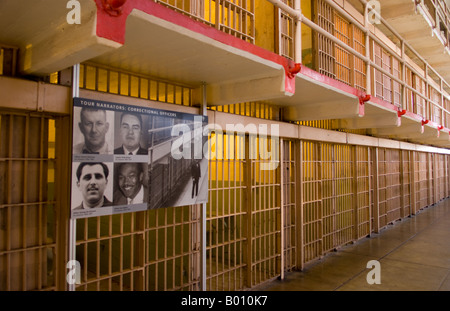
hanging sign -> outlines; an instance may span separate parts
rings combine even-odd
[[[127,105],[82,98],[75,98],[73,108],[73,132],[71,218],[82,218],[130,212],[143,211],[149,209],[190,205],[208,202],[208,161],[204,154],[205,146],[207,146],[207,117],[203,116],[138,106]]]

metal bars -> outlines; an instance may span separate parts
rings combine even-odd
[[[294,46],[294,30],[295,22],[293,18],[287,14],[280,9],[278,9],[279,33],[279,42],[278,53],[286,58],[294,60],[294,53],[295,55]],[[293,7],[294,5],[293,0],[282,0],[287,6]]]
[[[354,213],[352,201],[353,189],[352,185],[353,179],[352,155],[349,145],[325,144],[322,145],[322,192],[323,214],[323,251],[327,252],[347,243],[353,239],[353,213]]]
[[[77,286],[76,290],[118,290],[122,291],[145,290],[153,291],[182,290],[200,290],[200,243],[201,209],[199,205],[192,206],[158,209],[148,211],[97,217],[78,220],[77,225],[77,259],[81,265],[81,284]]]
[[[295,270],[297,262],[296,260],[298,248],[297,240],[296,225],[298,216],[297,214],[298,194],[296,190],[297,176],[297,165],[300,165],[297,158],[296,145],[295,141],[289,140],[284,140],[283,143],[282,162],[283,160],[282,171],[283,176],[282,183],[282,193],[283,197],[282,204],[283,214],[282,212],[283,221],[282,221],[284,233],[283,238],[283,243],[284,261],[283,266],[285,271]]]
[[[355,11],[351,14],[336,3],[329,0],[313,0],[313,23],[298,11],[292,9],[292,1],[288,0],[279,1],[268,0],[280,9],[275,10],[280,24],[275,35],[279,44],[274,44],[274,51],[292,60],[294,53],[302,56],[302,52],[309,53],[309,43],[305,45],[305,51],[294,51],[294,46],[301,46],[298,41],[310,39],[314,49],[313,56],[316,70],[325,75],[361,90],[372,94],[402,109],[407,109],[427,119],[446,126],[449,112],[442,102],[428,96],[432,91],[422,84],[429,80],[430,73],[436,73],[417,52],[416,52],[382,19],[382,23],[400,42],[401,48],[385,36],[383,40],[371,30],[364,28],[361,18]],[[194,0],[190,1],[172,0],[159,0],[160,3],[220,30],[254,44],[256,40],[255,18],[255,7],[254,0]],[[449,97],[450,85],[437,74],[439,81],[428,86],[439,93],[439,97]],[[405,82],[408,69],[423,80],[420,84],[415,85]],[[302,35],[293,31],[297,18],[299,23],[310,28],[305,30]],[[438,14],[442,19],[444,11],[448,13],[447,6],[443,10],[441,3],[437,1]],[[373,47],[381,50],[378,57],[371,51]],[[310,30],[314,32],[311,39]],[[260,40],[265,41],[267,37]]]
[[[303,216],[302,222],[303,238],[303,251],[304,264],[322,256],[322,238],[323,234],[322,223],[323,216],[322,207],[322,181],[321,148],[321,144],[316,142],[310,142],[306,141],[302,143],[302,161],[301,165],[303,166],[301,179],[303,196],[301,205]]]
[[[386,190],[386,221],[388,224],[393,222],[401,218],[401,182],[400,151],[392,149],[385,149],[385,161]]]
[[[207,205],[207,290],[239,290],[245,288],[245,274],[246,264],[244,260],[245,246],[247,242],[246,230],[247,208],[245,204],[246,190],[246,176],[244,171],[246,163],[245,158],[245,136],[239,135],[227,135],[212,133],[210,137],[210,149],[212,153],[209,163],[209,199]]]
[[[374,85],[375,83],[374,92],[375,96],[388,102],[392,102],[392,81],[390,77],[378,69],[374,69]],[[384,50],[379,44],[373,43],[373,48],[374,60],[375,64],[382,68],[386,71],[390,73],[392,72],[391,67],[391,55]]]
[[[335,69],[336,64],[335,49],[335,43],[326,37],[320,34],[317,34],[317,38],[315,41],[314,47],[316,51],[316,70],[320,73],[332,78],[336,78]],[[314,13],[316,17],[316,23],[325,30],[329,33],[333,34],[335,33],[334,16],[334,12],[332,8],[322,0],[314,1]]]
[[[424,84],[434,70],[382,19],[383,24],[400,42],[401,48],[387,38],[382,39],[371,30],[364,28],[361,21],[364,16],[354,13],[350,14],[339,5],[329,0],[313,0],[313,23],[298,11],[292,10],[292,0],[268,0],[280,9],[275,10],[279,24],[275,37],[279,38],[274,46],[274,52],[292,60],[295,53],[302,56],[302,52],[309,53],[309,43],[305,45],[305,51],[294,51],[294,46],[300,46],[299,40],[311,40],[313,48],[314,69],[325,75],[361,90],[372,94],[402,109],[407,109],[439,124],[446,126],[449,112],[442,102],[428,96],[435,90],[443,98],[448,97],[449,84],[440,77],[438,82],[425,87],[422,83],[415,85],[405,82],[408,69],[419,77]],[[191,1],[159,0],[160,3],[227,33],[252,43],[256,43],[255,14],[254,0],[195,0]],[[311,38],[310,29],[306,29],[302,35],[295,33],[294,28],[297,18],[299,23],[308,26],[314,33]],[[436,5],[441,16],[443,11],[441,5]],[[381,49],[374,52],[370,49]],[[448,13],[448,7],[444,11]],[[267,37],[260,40],[265,41]]]
[[[263,119],[274,120],[280,120],[280,107],[272,105],[268,103],[260,102],[246,102],[242,103],[220,106],[212,106],[207,108],[211,110],[235,114]]]
[[[362,91],[367,91],[367,67],[363,60],[359,58],[352,55],[353,63],[353,68],[354,72],[353,77],[353,86],[358,89]],[[356,25],[351,25],[351,29],[353,40],[353,46],[356,51],[364,55],[366,48],[366,37],[363,31],[355,26]]]
[[[401,205],[402,209],[401,214],[402,217],[410,216],[412,213],[412,207],[413,201],[411,197],[413,190],[412,191],[411,179],[413,174],[412,171],[411,161],[412,153],[411,151],[404,150],[400,152],[401,154],[401,164],[400,162],[401,168]]]
[[[356,185],[356,225],[357,223],[355,238],[359,239],[369,235],[371,232],[371,203],[372,199],[371,194],[371,185],[370,172],[371,168],[370,163],[370,147],[359,146],[355,146],[355,165],[356,169],[355,173]]]
[[[280,255],[277,249],[281,248],[277,245],[281,231],[279,224],[281,213],[281,201],[280,165],[277,162],[277,168],[268,170],[263,167],[269,163],[269,157],[265,153],[270,150],[279,154],[280,150],[277,150],[270,138],[257,137],[250,134],[249,139],[249,148],[250,156],[247,165],[251,165],[249,172],[251,191],[251,198],[247,213],[247,226],[251,227],[248,243],[251,244],[251,260],[248,283],[249,287],[259,284],[278,275],[277,263]],[[266,147],[261,148],[261,144]]]
[[[192,18],[214,27],[224,32],[249,42],[254,43],[255,35],[254,8],[255,10],[254,0],[194,0],[190,1],[180,0],[158,0],[158,2],[184,14]]]
[[[416,205],[414,208],[414,214],[427,206],[428,206],[428,192],[429,188],[428,177],[428,168],[429,170],[428,161],[428,154],[424,153],[417,152],[415,155],[414,167],[414,171],[415,175],[414,178],[416,193],[414,193],[415,197]]]
[[[81,269],[81,284],[77,285],[76,290],[96,290],[94,291],[107,290],[121,291],[128,290],[143,290],[145,287],[143,281],[143,259],[136,256],[137,251],[143,249],[143,234],[144,230],[142,221],[137,220],[145,215],[143,213],[135,213],[104,216],[77,220],[77,225],[76,260],[80,261]]]
[[[352,54],[322,34],[316,33],[314,37],[316,53],[316,70],[323,74],[361,90],[366,90],[366,66],[363,60]],[[322,0],[319,0],[313,3],[315,7],[314,11],[316,24],[345,44],[353,48],[359,53],[364,54],[366,49],[365,44],[365,33],[350,23],[330,6],[329,4]]]
[[[147,246],[145,258],[146,283],[147,285],[146,290],[155,291],[180,290],[200,290],[200,249],[201,205],[159,209],[148,211],[145,236]]]
[[[341,46],[335,45],[336,64],[335,69],[336,76],[336,80],[340,81],[348,85],[352,85],[352,77],[351,73],[353,65],[353,58],[351,54],[340,47]],[[334,18],[335,30],[334,35],[340,40],[345,43],[349,45],[351,44],[351,32],[352,28],[348,22],[343,18],[337,14],[334,14]]]
[[[80,88],[90,90],[115,94],[145,99],[188,106],[192,105],[192,89],[187,86],[164,81],[150,77],[134,73],[130,73],[96,64],[87,63],[80,65]]]
[[[339,144],[328,142],[283,139],[280,151],[268,139],[238,134],[212,134],[210,138],[212,156],[209,162],[210,199],[207,208],[207,290],[242,290],[254,287],[287,271],[299,268],[350,242],[364,237],[399,219],[409,216],[449,195],[449,156],[416,151]],[[59,194],[51,189],[63,176],[53,175],[58,156],[56,128],[59,120],[43,114],[34,114],[2,112],[0,122],[2,132],[0,146],[1,167],[0,228],[0,285],[3,290],[57,290],[56,280],[64,276],[65,264],[60,254],[65,252],[58,249],[64,225],[57,225]],[[201,280],[200,252],[201,232],[201,206],[195,205],[135,213],[105,216],[78,220],[76,251],[81,267],[81,281],[76,290],[200,290]],[[282,156],[278,168],[268,171],[260,169],[266,162],[267,154],[254,154],[262,146]]]

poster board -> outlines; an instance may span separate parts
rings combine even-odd
[[[74,98],[73,107],[73,127],[71,213],[73,219],[141,211],[152,209],[206,203],[208,196],[208,161],[203,152],[208,140],[207,126],[208,121],[206,116],[122,104],[82,98]]]

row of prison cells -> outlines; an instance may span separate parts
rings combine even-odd
[[[296,139],[281,139],[278,145],[246,134],[223,135],[211,133],[209,141],[213,153],[209,161],[209,200],[206,206],[207,290],[240,290],[252,288],[287,271],[299,269],[350,242],[365,238],[402,219],[411,216],[449,196],[450,155],[432,152]],[[1,111],[0,178],[1,193],[0,202],[0,290],[41,290],[64,289],[66,272],[68,208],[64,201],[66,168],[62,162],[68,117],[39,114]],[[77,220],[76,254],[81,266],[81,284],[77,285],[76,290],[199,290],[201,278],[201,204],[81,219]],[[262,171],[261,166],[270,160],[263,154],[251,154],[260,144],[278,152],[280,157],[275,169]]]

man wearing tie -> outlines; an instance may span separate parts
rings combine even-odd
[[[148,201],[147,198],[148,194],[147,187],[144,186],[144,171],[146,164],[144,163],[130,163],[126,162],[124,163],[117,163],[115,167],[115,173],[117,177],[117,182],[116,189],[113,195],[113,201],[114,205],[125,205],[145,203]]]
[[[120,123],[119,134],[121,141],[122,145],[114,150],[114,154],[139,155],[148,155],[148,150],[141,147],[140,143],[142,135],[142,119],[140,115],[127,112],[124,112],[120,118]]]

